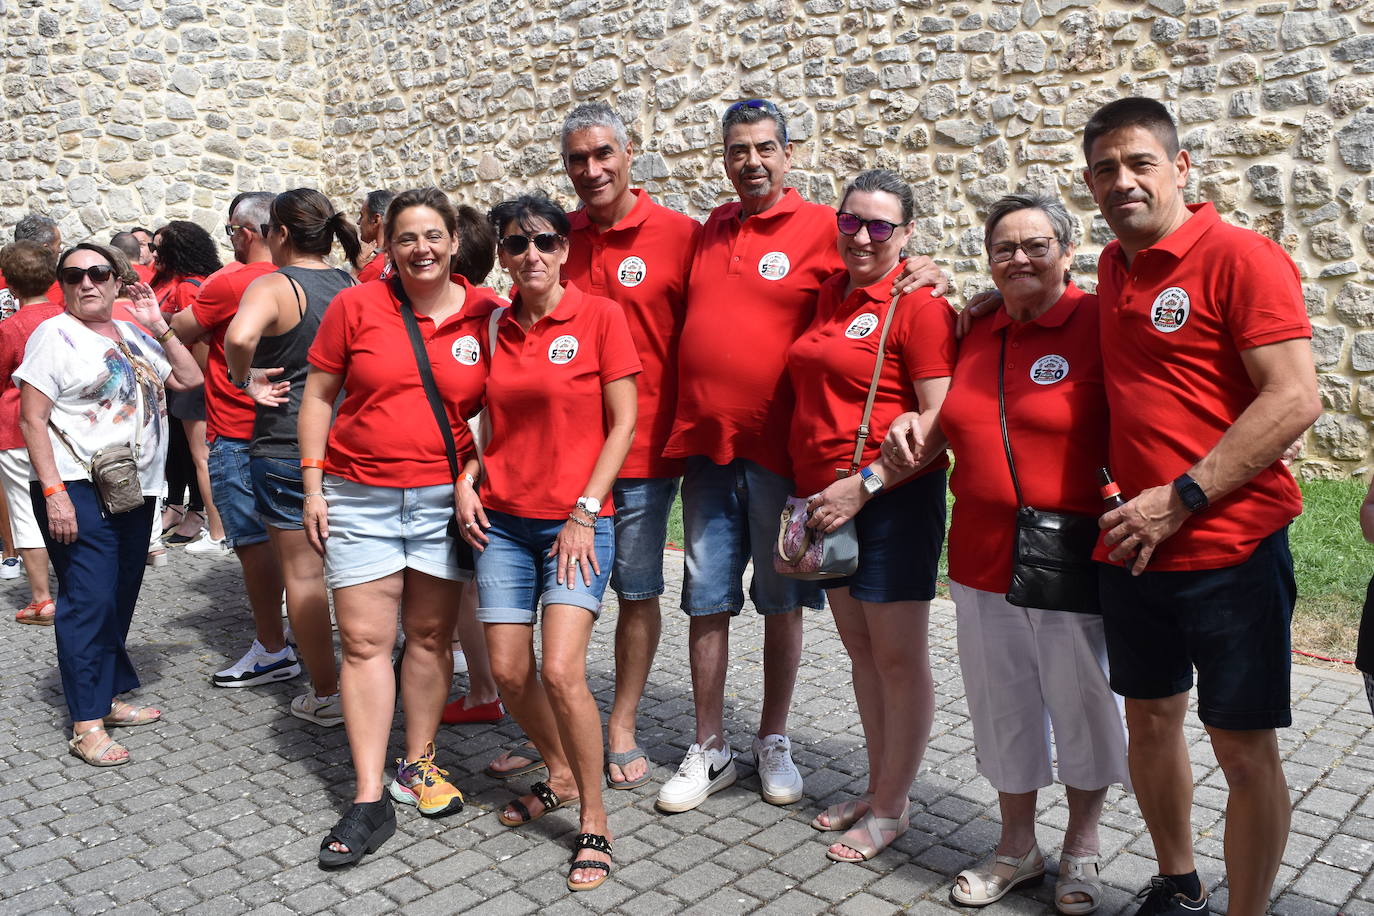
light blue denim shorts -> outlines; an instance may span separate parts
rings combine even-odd
[[[557,581],[558,558],[547,556],[566,520],[528,519],[488,509],[486,513],[491,526],[484,531],[490,541],[476,556],[478,603],[477,618],[484,623],[509,623],[532,624],[537,620],[539,608],[549,604],[563,604],[586,609],[596,618],[600,616],[601,604],[610,577],[615,550],[615,534],[611,517],[601,517],[596,520],[594,550],[600,569],[588,584],[580,571],[560,585]]]
[[[622,600],[642,600],[661,596],[665,590],[663,568],[669,514],[679,486],[679,478],[622,478],[613,487],[615,514],[615,558],[610,586]]]

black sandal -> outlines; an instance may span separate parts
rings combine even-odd
[[[376,802],[353,804],[331,830],[321,843],[318,858],[319,867],[327,869],[356,864],[365,854],[374,852],[395,833],[396,825],[395,810],[390,799],[384,795],[382,799]],[[331,849],[331,845],[336,843],[347,847],[348,852],[341,852]]]
[[[551,811],[577,800],[576,798],[565,800],[559,797],[546,782],[540,781],[532,785],[530,791],[543,804],[543,809],[537,814],[531,814],[527,806],[517,798],[508,804],[517,812],[517,819],[509,819],[503,811],[498,814],[498,818],[503,825],[510,827],[514,827],[529,823],[542,817]]]
[[[587,891],[599,887],[609,876],[612,864],[598,860],[576,859],[571,864],[567,884],[570,891]],[[604,835],[584,833],[577,835],[574,851],[588,849],[604,853],[609,856],[612,854],[612,846]],[[573,882],[572,873],[580,869],[595,869],[604,872],[600,877],[590,882]]]

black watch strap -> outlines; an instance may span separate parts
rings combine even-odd
[[[1209,504],[1206,494],[1193,478],[1188,473],[1180,474],[1173,482],[1173,486],[1187,509],[1194,513],[1206,509]]]

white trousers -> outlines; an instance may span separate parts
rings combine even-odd
[[[970,588],[951,581],[950,590],[956,605],[959,660],[974,731],[978,769],[1000,793],[1019,794],[1046,787],[1053,782],[1053,761],[1057,754],[1059,780],[1069,787],[1092,791],[1118,782],[1130,789],[1122,700],[1109,687],[1102,618],[1098,615],[1017,607],[1007,602],[1004,595]]]
[[[0,450],[0,480],[9,506],[14,542],[12,547],[25,549],[42,548],[45,544],[35,518],[30,490],[30,464],[27,448]]]

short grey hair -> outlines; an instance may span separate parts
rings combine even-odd
[[[252,232],[261,234],[260,226],[271,221],[271,204],[276,195],[270,192],[259,191],[243,193],[230,217],[231,220],[248,227]]]
[[[785,146],[789,141],[789,137],[786,117],[773,102],[763,99],[748,99],[734,103],[727,108],[722,118],[722,139],[727,135],[731,127],[740,124],[752,124],[767,120],[774,121],[777,136],[780,143]]]
[[[849,195],[852,191],[870,192],[886,192],[897,198],[901,205],[903,225],[911,223],[914,218],[914,193],[908,183],[904,181],[897,172],[887,169],[872,169],[860,173],[845,187],[838,209],[842,210]]]
[[[1074,220],[1059,197],[1042,192],[1011,194],[1001,197],[990,206],[984,226],[984,250],[990,250],[990,240],[995,228],[1004,217],[1012,213],[1028,209],[1040,210],[1050,223],[1056,239],[1062,248],[1066,249],[1076,244],[1076,233]]]
[[[14,234],[14,241],[28,240],[50,246],[58,237],[59,230],[58,225],[52,218],[34,213],[30,213],[19,220],[15,227]]]
[[[609,104],[604,101],[597,100],[579,104],[564,120],[561,132],[561,144],[565,149],[569,136],[579,131],[599,127],[611,130],[622,151],[629,146],[628,132],[625,123]]]

